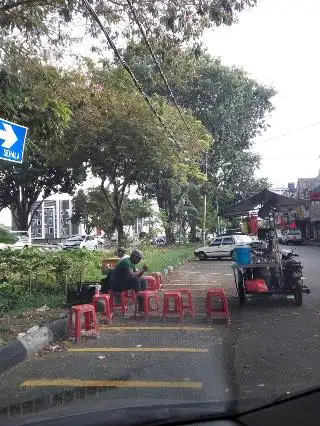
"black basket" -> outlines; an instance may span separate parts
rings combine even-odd
[[[87,282],[79,283],[80,282],[72,284],[72,286],[77,288],[68,290],[66,303],[70,305],[87,304],[92,302],[92,299],[95,293],[96,287],[96,286],[101,284],[101,282]]]

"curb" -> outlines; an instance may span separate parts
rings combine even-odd
[[[166,277],[167,277],[171,274],[177,269],[187,263],[193,260],[194,259],[194,255],[191,255],[187,257],[178,262],[176,266],[169,265],[162,269],[161,273]]]
[[[52,343],[56,339],[62,337],[67,336],[67,325],[68,321],[67,318],[62,318],[49,323],[30,333],[27,333],[19,339],[15,340],[7,345],[0,349],[0,374],[20,363],[25,360],[31,355],[37,352]]]

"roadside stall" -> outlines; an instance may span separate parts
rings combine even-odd
[[[257,194],[233,206],[223,213],[226,218],[241,218],[247,215],[249,211],[257,210],[258,216],[268,223],[268,227],[258,230],[259,241],[253,243],[249,245],[236,247],[234,251],[234,262],[232,266],[240,305],[245,303],[247,295],[254,296],[269,296],[275,294],[281,294],[294,297],[295,304],[299,307],[302,303],[302,297],[303,293],[310,293],[308,287],[304,285],[303,281],[302,266],[297,254],[290,250],[284,250],[279,248],[276,230],[276,213],[290,210],[307,201],[282,196],[265,189]]]

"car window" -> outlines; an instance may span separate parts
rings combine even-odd
[[[288,235],[299,235],[302,233],[298,230],[293,230],[289,231]]]
[[[234,244],[234,241],[232,237],[225,237],[222,242],[222,245],[229,245]]]
[[[84,237],[80,235],[76,235],[71,237],[70,236],[69,241],[80,241],[84,240],[85,237]]]
[[[221,245],[222,241],[222,238],[216,238],[216,239],[212,241],[209,245],[210,246],[217,246]]]

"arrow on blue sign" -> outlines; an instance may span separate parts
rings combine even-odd
[[[21,164],[23,160],[24,149],[28,128],[8,121],[0,118],[0,159],[13,162],[19,163]]]

